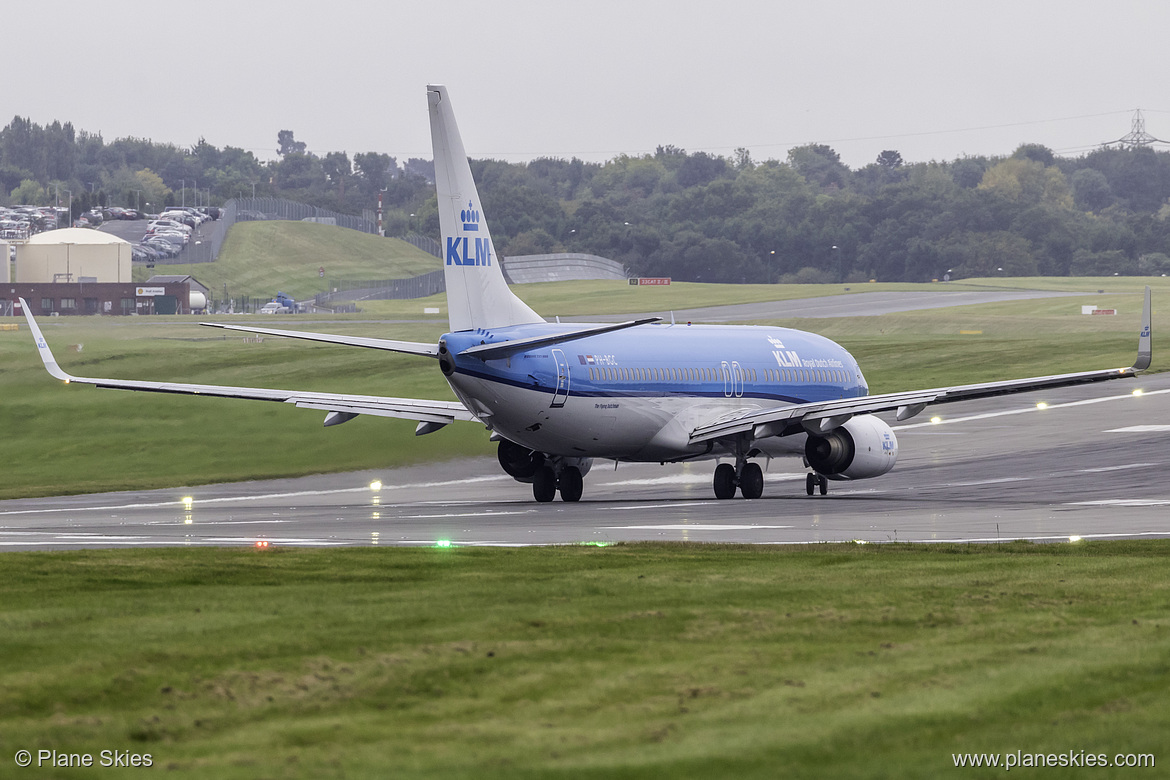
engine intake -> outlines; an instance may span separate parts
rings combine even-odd
[[[810,467],[830,479],[843,480],[862,479],[880,476],[890,471],[896,463],[898,448],[897,440],[892,430],[885,422],[874,416],[869,414],[853,417],[841,426],[824,435],[808,435],[805,447],[805,457]]]

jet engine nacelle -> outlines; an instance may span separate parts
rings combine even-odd
[[[540,453],[506,439],[500,439],[497,454],[499,464],[507,474],[522,482],[532,482],[537,469],[544,464],[544,455]]]
[[[898,448],[897,440],[891,428],[883,421],[872,415],[854,416],[841,426],[824,435],[809,435],[805,447],[805,457],[810,467],[829,479],[842,480],[862,479],[880,476],[890,471],[896,463]]]

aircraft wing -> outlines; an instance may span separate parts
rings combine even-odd
[[[290,330],[274,329],[218,323],[198,323],[204,326],[252,333],[346,345],[378,349],[438,358],[438,345],[434,344],[318,333]]]
[[[450,402],[376,396],[353,395],[228,386],[79,377],[65,372],[56,361],[26,303],[22,300],[22,307],[42,360],[48,372],[54,377],[67,383],[90,384],[99,387],[152,392],[273,401],[291,404],[295,407],[328,411],[325,426],[339,424],[361,414],[417,420],[420,424],[415,433],[428,433],[456,420],[473,421],[478,418],[459,402]]]
[[[913,417],[929,405],[955,402],[1008,394],[1134,377],[1138,372],[1148,369],[1152,360],[1151,333],[1151,293],[1147,286],[1136,362],[1129,368],[1099,370],[877,395],[792,405],[746,412],[698,426],[690,434],[690,443],[700,443],[748,433],[755,438],[792,434],[802,429],[812,434],[826,433],[842,425],[854,415],[896,410],[899,421]]]

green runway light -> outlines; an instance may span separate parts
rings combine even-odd
[[[452,546],[451,540],[446,539],[437,540],[435,546],[439,548],[448,548]]]

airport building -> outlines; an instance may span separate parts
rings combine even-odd
[[[25,298],[35,316],[80,315],[187,314],[206,311],[210,290],[190,276],[165,275],[153,277],[144,284],[134,284],[131,273],[131,244],[115,236],[90,229],[67,228],[43,232],[15,245],[15,271],[9,266],[7,245],[0,247],[6,261],[0,271],[0,316],[22,316],[18,299]]]
[[[81,228],[66,228],[39,233],[16,246],[15,283],[61,283],[80,282],[103,283],[131,283],[131,246],[129,242],[107,233]]]

